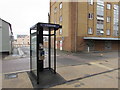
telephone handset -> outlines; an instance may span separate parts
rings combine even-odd
[[[43,44],[40,43],[39,46],[39,60],[44,60],[45,56],[45,53],[43,48]]]

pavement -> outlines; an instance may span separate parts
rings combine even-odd
[[[66,83],[64,84],[54,86],[51,88],[118,88],[118,79],[119,81],[118,72],[118,65],[117,60],[119,59],[114,59],[114,62],[113,59],[109,60],[107,61],[109,62],[103,61],[91,62],[87,65],[84,65],[70,66],[62,68],[58,68],[58,72],[66,81]]]
[[[22,58],[20,58],[16,60],[3,60],[3,78],[2,76],[3,83],[2,81],[3,88],[118,88],[118,86],[120,86],[118,82],[120,79],[120,78],[118,75],[118,71],[120,67],[118,67],[118,52],[112,52],[98,53],[67,53],[61,52],[61,54],[58,53],[57,59],[58,58],[57,75],[55,80],[53,80],[54,75],[51,77],[48,75],[44,78],[43,82],[46,78],[46,84],[45,82],[40,84],[41,85],[37,85],[35,81],[31,79],[29,73],[27,73],[29,70],[29,59],[28,57]],[[50,78],[51,78],[53,84],[47,86],[47,82],[50,84],[49,82]],[[11,74],[13,74],[12,78],[6,78],[6,74],[8,76]],[[18,74],[17,75],[15,78],[14,74]],[[61,82],[56,82],[59,81]],[[7,69],[6,67],[7,65]],[[49,80],[48,78],[49,76]]]
[[[27,73],[25,72],[21,72],[23,73],[17,73],[16,72],[17,76],[13,75],[14,76],[10,76],[11,74],[10,73],[6,74],[3,75],[2,80],[2,88],[33,88],[32,84],[29,78],[28,77]]]
[[[60,83],[57,83],[50,87],[48,88],[118,88],[118,81],[120,77],[118,75],[118,62],[117,60],[119,59],[115,58],[117,59],[110,59],[106,61],[108,62],[104,61],[101,61],[91,62],[88,64],[72,66],[69,66],[57,68],[57,73],[65,80],[64,82],[59,84]],[[22,88],[31,88],[35,87],[32,83],[34,82],[30,81],[29,75],[25,72],[21,73],[18,73],[18,78],[8,79],[3,78],[3,88],[21,88],[22,85]],[[44,83],[43,86],[44,88]],[[34,83],[36,83],[35,81]]]

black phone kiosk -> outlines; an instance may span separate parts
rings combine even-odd
[[[58,24],[44,23],[38,23],[36,24],[30,28],[30,72],[36,77],[37,81],[38,84],[39,82],[39,74],[45,70],[43,69],[47,69],[54,72],[55,75],[56,73],[56,31],[60,28],[62,28],[62,26]],[[46,60],[45,57],[44,44],[43,46],[44,41],[43,40],[43,36],[49,37],[48,38],[48,68],[44,68],[44,60]],[[54,57],[53,62],[54,63],[52,67],[51,62],[51,58],[52,60],[51,55],[51,36],[54,36],[53,41],[54,45],[53,46],[54,53],[53,51],[54,54],[53,59]],[[49,34],[44,34],[43,31],[47,31],[48,33]]]

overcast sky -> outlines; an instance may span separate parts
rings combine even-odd
[[[1,0],[0,3],[0,18],[1,18],[11,23],[12,25],[14,36],[16,36],[18,34],[29,34],[29,29],[30,27],[38,22],[48,22],[48,18],[49,6],[49,0]]]

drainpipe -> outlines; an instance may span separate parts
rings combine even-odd
[[[76,19],[75,32],[75,52],[77,52],[77,36],[78,24],[78,1],[74,2],[76,3],[76,15],[75,19]]]
[[[48,12],[48,23],[50,23],[50,14]]]
[[[118,27],[119,25],[118,29],[118,33],[120,36],[120,1],[118,2],[119,10],[119,18],[118,21],[119,19],[118,23]],[[119,40],[120,40],[120,39],[119,38]]]

